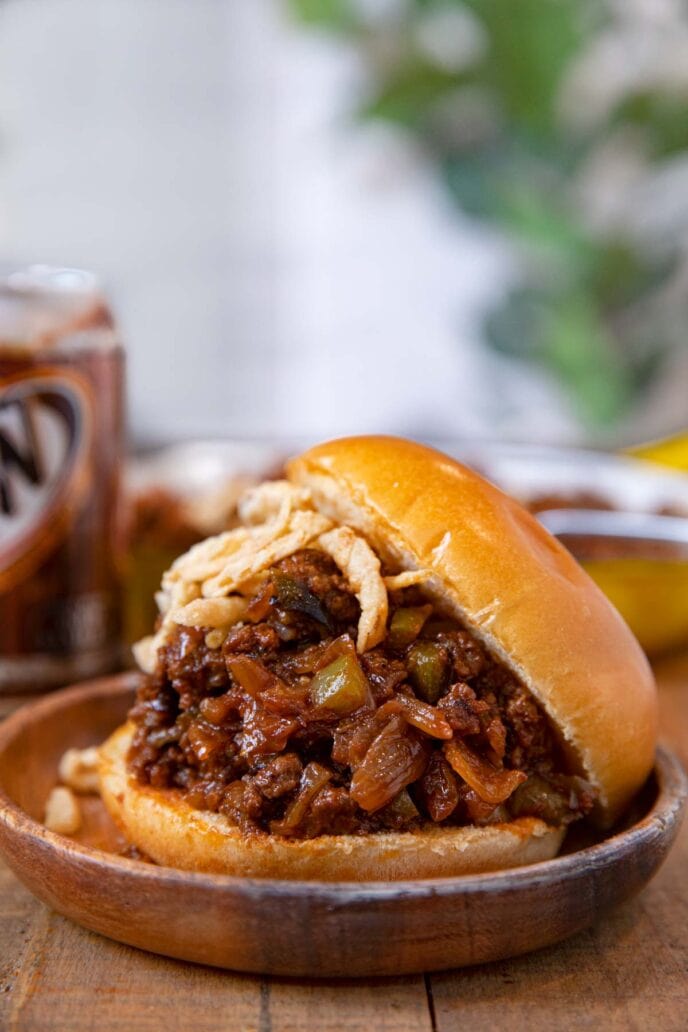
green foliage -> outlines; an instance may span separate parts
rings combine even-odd
[[[583,420],[596,424],[613,423],[625,410],[636,394],[656,373],[657,356],[643,352],[624,355],[595,304],[594,295],[588,291],[558,293],[522,288],[511,293],[500,307],[490,314],[486,322],[487,339],[495,350],[512,357],[527,357],[548,369],[576,395]]]
[[[437,101],[461,84],[462,77],[447,72],[423,61],[419,60],[408,64],[395,71],[394,75],[379,90],[368,104],[364,106],[361,113],[366,117],[396,122],[409,128],[422,131],[429,112]]]
[[[355,29],[357,23],[354,8],[350,0],[289,0],[293,13],[305,23],[336,31]]]
[[[466,6],[471,8],[485,30],[490,42],[483,59],[476,68],[476,77],[499,98],[506,116],[520,127],[543,133],[556,132],[553,103],[563,72],[582,42],[582,14],[586,0],[501,0],[469,0]]]
[[[642,90],[629,88],[609,110],[571,122],[562,117],[562,99],[573,65],[603,31],[613,32],[619,9],[603,0],[408,0],[385,18],[366,18],[361,0],[290,0],[292,8],[305,21],[344,34],[364,55],[369,75],[369,94],[360,116],[395,123],[422,143],[458,206],[466,213],[504,231],[522,254],[521,280],[486,321],[486,342],[502,352],[541,364],[566,385],[585,421],[600,424],[615,422],[652,381],[673,341],[671,318],[657,318],[657,296],[677,268],[681,248],[670,238],[651,248],[623,224],[595,224],[582,203],[580,185],[593,154],[616,133],[632,134],[643,161],[657,163],[688,151],[688,95],[644,83]],[[433,16],[462,15],[446,32],[473,36],[473,47],[457,48],[455,61],[427,45],[422,30]]]
[[[636,128],[642,131],[649,152],[656,158],[666,157],[686,151],[688,147],[688,95],[669,96],[644,92],[638,92],[625,99],[616,112],[614,121],[618,124]]]

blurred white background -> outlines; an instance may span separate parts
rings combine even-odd
[[[423,436],[480,435],[571,441],[580,432],[555,386],[486,354],[477,346],[479,310],[507,275],[508,260],[496,240],[460,220],[419,156],[391,131],[350,124],[348,112],[361,75],[354,55],[341,45],[292,25],[278,0],[0,0],[0,252],[9,259],[90,266],[102,275],[121,321],[129,353],[132,425],[139,442],[213,434],[314,437],[364,430],[392,430]]]

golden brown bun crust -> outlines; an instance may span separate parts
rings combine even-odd
[[[544,708],[570,748],[571,760],[600,791],[599,821],[608,825],[619,815],[646,778],[653,764],[657,723],[656,687],[647,660],[622,618],[568,552],[520,505],[464,466],[433,450],[404,440],[387,437],[359,437],[338,440],[315,447],[288,465],[290,480],[312,488],[317,508],[362,531],[379,553],[408,568],[428,568],[434,570],[433,592],[451,602],[455,611],[478,636],[518,674]]]
[[[132,724],[124,724],[101,746],[101,793],[106,806],[128,840],[160,864],[191,871],[277,879],[335,881],[359,881],[430,878],[484,872],[534,863],[557,855],[564,830],[550,827],[535,818],[522,818],[507,825],[446,829],[434,827],[417,832],[381,833],[363,836],[323,836],[307,840],[290,840],[270,835],[244,835],[223,816],[192,809],[175,791],[154,789],[137,784],[126,770],[126,757],[133,731]]]

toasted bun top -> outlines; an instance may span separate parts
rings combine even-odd
[[[393,437],[354,437],[319,445],[288,464],[289,479],[310,489],[318,510],[361,531],[384,559],[403,569],[423,568],[434,571],[428,587],[523,681],[544,709],[559,734],[573,768],[584,774],[599,791],[598,821],[610,825],[645,780],[652,766],[657,732],[657,698],[653,677],[644,653],[616,610],[564,547],[519,504],[472,471],[435,450]]]

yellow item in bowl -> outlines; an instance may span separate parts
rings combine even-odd
[[[627,454],[640,459],[682,471],[688,471],[688,431],[677,434],[633,447],[628,450]]]
[[[587,560],[583,562],[584,567],[620,612],[648,654],[657,654],[688,642],[688,561],[680,560],[629,557]]]

